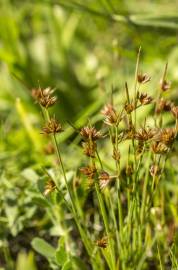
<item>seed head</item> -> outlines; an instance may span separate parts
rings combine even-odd
[[[90,127],[86,126],[88,127],[83,127],[80,132],[80,134],[84,139],[89,140],[95,141],[103,137],[102,136],[102,135],[100,131],[97,131],[94,127]]]
[[[103,189],[109,184],[110,180],[110,175],[106,172],[104,171],[100,173],[99,176],[99,184],[101,191]]]
[[[50,193],[56,189],[56,185],[53,180],[49,179],[51,180],[48,180],[45,186],[44,195],[46,196]]]
[[[108,244],[108,240],[107,237],[104,237],[96,241],[96,244],[97,246],[105,249],[106,248]]]
[[[164,92],[170,89],[171,87],[171,82],[168,82],[168,81],[164,79],[165,80],[161,79],[160,84],[161,90]]]
[[[164,143],[158,142],[154,142],[151,147],[153,152],[156,154],[166,154],[167,153],[169,149],[168,146],[167,147]]]
[[[161,171],[158,165],[152,164],[154,165],[151,165],[150,169],[150,173],[152,177],[157,176],[159,175]]]
[[[97,146],[95,141],[90,141],[92,142],[83,142],[82,145],[84,150],[84,154],[87,156],[94,158],[95,156],[95,154]]]
[[[32,89],[32,97],[42,106],[46,108],[53,106],[56,102],[57,101],[57,97],[56,96],[52,96],[54,91],[54,90],[49,87],[48,88],[42,89],[40,88],[36,89]]]
[[[139,97],[139,100],[142,105],[146,105],[151,103],[153,99],[152,98],[151,96],[147,96],[149,95],[145,93],[141,93]]]
[[[119,161],[120,159],[120,151],[118,150],[114,147],[113,151],[113,155],[112,156],[114,160]]]
[[[126,114],[129,114],[133,111],[135,110],[135,104],[133,103],[126,103],[124,107],[126,112],[128,113]]]
[[[158,101],[158,102],[156,106],[156,113],[158,114],[162,112],[163,111],[170,111],[173,106],[173,103],[170,101],[166,100],[162,98]]]
[[[105,117],[104,123],[111,126],[117,123],[118,117],[116,111],[113,106],[112,104],[109,104],[104,107],[104,108],[101,112]]]
[[[63,132],[63,130],[61,124],[58,122],[57,121],[54,116],[53,118],[51,118],[49,122],[42,128],[44,129],[42,129],[44,134],[52,134],[52,133],[54,134]]]
[[[150,128],[141,128],[141,130],[140,128],[137,132],[136,131],[134,136],[136,140],[141,141],[147,141],[151,139],[152,139],[155,134],[155,130],[154,130]]]
[[[139,73],[137,76],[137,80],[140,84],[144,84],[150,81],[151,79],[152,78],[145,73],[143,74]]]
[[[175,129],[173,128],[167,128],[159,130],[157,134],[155,134],[154,139],[156,142],[160,142],[164,144],[169,146],[170,145],[172,144],[175,138],[176,134]]]
[[[134,169],[132,164],[128,165],[127,164],[125,171],[125,172],[127,176],[131,176],[134,172]]]
[[[177,120],[178,118],[178,106],[173,106],[171,109],[171,111],[173,115]]]
[[[96,171],[97,171],[95,166],[88,166],[80,168],[80,172],[84,174],[86,176],[87,176],[88,179],[93,179],[96,173]]]

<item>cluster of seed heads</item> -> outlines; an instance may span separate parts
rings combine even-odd
[[[155,99],[145,92],[136,91],[136,95],[132,98],[130,98],[127,82],[125,86],[127,100],[119,111],[113,103],[107,103],[104,107],[101,112],[104,118],[103,121],[110,132],[108,132],[113,148],[112,156],[118,167],[120,164],[121,155],[119,149],[119,144],[126,140],[130,140],[136,147],[134,154],[138,155],[143,154],[143,151],[152,151],[153,155],[164,155],[169,153],[177,135],[178,127],[178,106],[175,106],[173,102],[165,99],[162,94],[170,89],[171,85],[166,79],[167,73],[167,64],[165,70],[160,82],[160,92],[159,97]],[[102,190],[110,185],[112,179],[117,178],[117,176],[111,176],[108,172],[104,170],[102,164],[99,169],[97,160],[100,160],[97,147],[97,142],[104,138],[101,131],[96,129],[94,126],[88,125],[81,128],[80,133],[82,140],[83,154],[90,158],[88,164],[84,167],[80,168],[80,172],[87,178],[89,187],[93,187],[97,183]],[[156,125],[155,127],[150,127],[146,125],[146,120],[143,126],[138,128],[133,117],[137,109],[140,107],[151,104],[155,106],[155,115],[159,118],[162,114],[162,112],[170,112],[176,121],[176,125],[173,127],[164,127]],[[46,110],[55,104],[57,100],[56,96],[53,96],[54,90],[50,88],[43,89],[39,88],[32,90],[32,95],[36,102]],[[42,129],[43,134],[52,134],[54,135],[63,131],[61,124],[57,121],[55,117],[49,118]],[[137,73],[137,81],[140,90],[142,84],[148,83],[151,79],[151,77],[145,73]],[[44,195],[46,196],[55,190],[56,188],[54,181],[50,179],[47,182],[45,186]],[[159,164],[153,163],[150,168],[150,175],[154,177],[161,175],[161,171]],[[108,239],[104,237],[96,241],[97,247],[106,248]],[[127,163],[125,171],[127,176],[131,176],[134,172],[134,168],[132,163]],[[54,152],[54,147],[50,145],[45,147],[45,154],[51,154]],[[122,127],[119,126],[122,121]]]

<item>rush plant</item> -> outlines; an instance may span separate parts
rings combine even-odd
[[[176,251],[171,248],[174,242],[174,234],[168,243],[164,244],[169,234],[165,212],[164,200],[160,184],[166,179],[166,165],[169,161],[174,149],[174,144],[178,129],[178,107],[164,97],[171,86],[167,79],[167,63],[155,97],[151,96],[144,90],[151,80],[150,76],[140,71],[140,53],[139,49],[136,65],[134,85],[134,89],[129,89],[128,82],[124,84],[125,100],[121,106],[116,105],[113,93],[110,101],[104,105],[101,111],[103,122],[96,123],[98,128],[92,125],[92,119],[88,120],[85,127],[73,127],[80,137],[79,147],[83,149],[85,164],[77,170],[74,177],[69,179],[58,138],[63,130],[62,124],[51,113],[51,108],[57,101],[53,90],[49,88],[44,89],[40,88],[32,90],[32,95],[40,106],[43,113],[45,123],[41,132],[51,140],[50,149],[56,154],[60,177],[56,180],[55,176],[49,173],[47,168],[43,168],[47,179],[41,190],[45,199],[50,200],[55,195],[55,200],[61,204],[65,213],[64,217],[68,214],[70,219],[65,218],[61,222],[66,232],[65,236],[60,238],[56,250],[42,239],[35,238],[31,243],[35,250],[47,257],[52,269],[87,269],[102,270],[106,269],[115,270],[152,269],[153,265],[160,265],[160,269],[164,269],[168,263],[173,270],[177,266],[175,257]],[[164,125],[164,118],[165,112],[171,115],[173,124],[169,126]],[[142,122],[138,119],[138,115],[149,105],[149,112]],[[100,150],[107,145],[110,152],[100,155]],[[108,166],[107,161],[108,157],[112,162],[112,167]],[[48,248],[51,252],[45,252]]]

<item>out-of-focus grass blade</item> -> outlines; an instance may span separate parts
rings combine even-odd
[[[16,102],[16,107],[17,111],[19,114],[21,122],[22,122],[29,137],[32,142],[37,150],[40,150],[41,146],[41,139],[38,133],[36,132],[31,123],[29,120],[29,117],[19,97],[18,99],[17,97]]]
[[[101,100],[103,99],[99,100],[89,105],[86,109],[81,112],[80,111],[80,116],[74,124],[74,126],[78,128],[79,127],[80,127],[85,124],[86,121],[88,117],[89,117],[101,107],[103,101]],[[59,142],[62,142],[69,138],[74,132],[74,129],[71,127],[69,128],[64,132],[63,132],[59,138]]]

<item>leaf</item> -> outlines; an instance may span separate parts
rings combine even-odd
[[[72,268],[72,262],[73,261],[70,260],[66,261],[62,268],[62,270],[71,270]]]
[[[31,244],[35,251],[36,251],[48,259],[54,258],[55,256],[55,248],[49,244],[44,240],[40,238],[37,237],[32,240]]]
[[[72,262],[74,263],[77,268],[75,269],[86,270],[87,270],[87,268],[83,261],[78,257],[74,256],[72,258]]]
[[[64,265],[68,258],[67,254],[64,247],[59,248],[56,252],[56,260],[59,265]]]
[[[36,183],[39,177],[36,173],[35,171],[30,168],[26,168],[28,169],[24,169],[21,173],[22,176],[27,180],[28,180],[33,183]]]
[[[16,270],[37,270],[34,257],[34,254],[31,252],[27,254],[23,252],[21,252],[18,254],[16,266]]]

